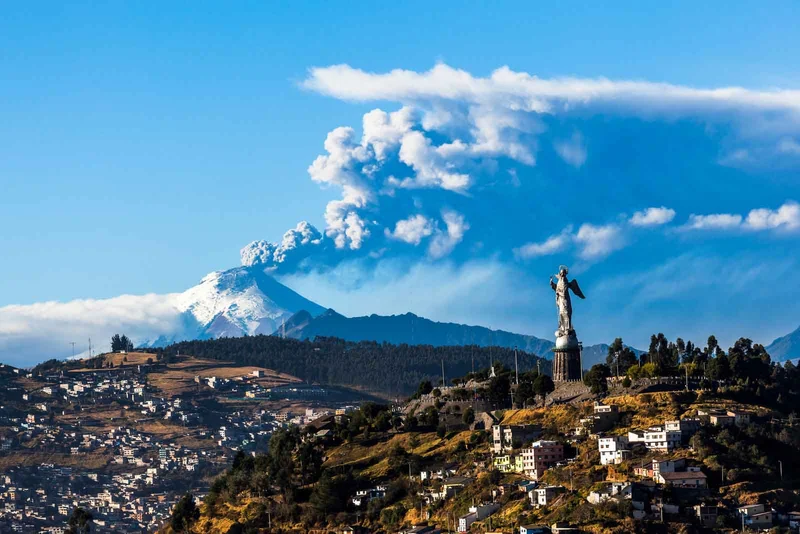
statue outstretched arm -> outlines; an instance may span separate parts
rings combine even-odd
[[[550,284],[551,288],[555,291],[557,287],[557,285],[553,280],[553,276],[551,276],[550,279]]]

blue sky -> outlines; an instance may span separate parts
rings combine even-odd
[[[796,152],[799,148],[797,97],[777,106],[759,104],[774,91],[800,89],[798,3],[688,2],[665,5],[609,7],[596,2],[547,4],[367,3],[288,5],[156,2],[135,4],[6,6],[0,19],[0,226],[0,305],[182,291],[210,271],[239,265],[239,248],[254,240],[280,241],[285,231],[304,219],[326,233],[326,204],[343,198],[341,183],[308,173],[330,131],[350,125],[359,144],[364,114],[375,108],[390,112],[413,107],[412,127],[435,146],[470,137],[475,117],[439,128],[422,125],[439,111],[472,109],[469,95],[450,99],[438,93],[449,78],[425,95],[387,91],[397,80],[380,78],[371,92],[347,84],[346,76],[404,69],[422,77],[438,64],[483,81],[501,68],[546,79],[637,81],[695,89],[743,87],[755,93],[719,107],[714,97],[685,98],[657,86],[596,99],[583,82],[576,101],[561,93],[542,98],[557,109],[527,114],[510,144],[478,157],[438,163],[470,178],[469,187],[442,187],[441,179],[380,190],[357,210],[371,236],[354,251],[350,241],[286,264],[280,275],[311,299],[350,313],[417,311],[437,319],[462,320],[549,336],[554,319],[550,294],[536,286],[560,263],[569,263],[595,294],[583,304],[585,336],[593,343],[624,334],[641,344],[653,329],[696,338],[714,332],[727,340],[740,332],[766,343],[800,324],[798,304],[783,305],[778,318],[766,313],[778,298],[795,296],[797,235],[780,217],[758,231],[744,223],[706,232],[687,228],[690,215],[739,214],[745,221],[752,209],[776,210],[800,198]],[[662,207],[675,212],[667,222],[642,226],[630,222],[635,212]],[[492,114],[516,96],[503,93],[481,104],[489,122],[509,117]],[[586,255],[587,239],[603,240],[597,229],[609,232],[600,253]],[[394,154],[380,172],[408,172]],[[724,275],[713,288],[698,272]],[[460,282],[437,294],[425,285],[445,286],[445,280]],[[510,151],[515,143],[530,151],[531,158]],[[444,246],[431,258],[432,241]],[[473,296],[456,305],[458,292]],[[353,72],[328,68],[346,63]],[[770,282],[775,291],[757,290]]]

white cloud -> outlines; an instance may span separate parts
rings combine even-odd
[[[539,243],[530,242],[513,250],[516,257],[526,259],[541,256],[550,255],[563,250],[567,247],[573,238],[571,234],[571,227],[569,227],[558,234],[551,236],[543,242]]]
[[[450,254],[458,243],[462,241],[466,232],[469,230],[470,226],[463,215],[451,210],[444,210],[442,216],[446,227],[444,231],[437,227],[434,236],[429,245],[428,252],[429,257],[436,259],[444,257]]]
[[[371,73],[342,64],[310,69],[308,77],[302,84],[305,88],[344,100],[361,101],[385,100],[412,103],[423,101],[451,100],[483,105],[499,105],[504,108],[540,112],[554,112],[559,109],[583,106],[592,103],[602,103],[621,108],[645,108],[649,110],[692,112],[699,110],[743,109],[800,111],[800,91],[794,90],[759,91],[736,87],[702,89],[671,84],[598,78],[572,78],[568,77],[545,79],[504,67],[495,70],[489,77],[482,78],[440,63],[425,73],[399,69],[384,73]]]
[[[393,231],[386,228],[385,233],[387,237],[417,246],[423,239],[432,235],[434,228],[433,223],[422,214],[418,214],[397,222]]]
[[[734,87],[704,89],[670,84],[599,78],[541,78],[503,66],[484,78],[440,63],[428,71],[420,72],[399,69],[375,74],[343,65],[311,68],[302,85],[306,89],[348,101],[393,102],[403,106],[391,113],[376,108],[364,115],[360,141],[352,128],[335,128],[325,141],[326,154],[319,156],[308,169],[313,181],[341,188],[342,198],[328,203],[325,214],[325,233],[338,249],[359,250],[370,235],[371,224],[387,224],[381,220],[381,196],[398,197],[400,189],[431,189],[471,196],[481,189],[499,183],[493,175],[499,168],[507,172],[509,163],[534,167],[542,134],[552,127],[548,115],[582,118],[598,114],[620,117],[660,118],[700,118],[712,128],[733,132],[720,150],[719,163],[744,168],[762,164],[765,158],[796,151],[795,137],[800,134],[800,91],[760,91]],[[557,132],[551,142],[556,153],[568,164],[580,169],[587,161],[587,147],[581,131],[576,127],[571,138]],[[634,226],[655,226],[668,223],[675,211],[661,207],[634,214],[629,223]],[[697,228],[731,224],[722,217],[699,216],[691,221]],[[396,203],[390,217],[409,217],[414,209],[399,213]],[[511,183],[522,184],[518,175],[511,174]]]
[[[417,172],[415,177],[394,182],[397,186],[409,188],[438,187],[447,190],[459,192],[468,188],[470,184],[469,175],[452,171],[452,160],[464,152],[466,146],[459,142],[456,142],[434,147],[431,140],[422,133],[414,130],[403,137],[399,153],[399,159]]]
[[[755,230],[761,230],[783,228],[783,229],[792,230],[800,228],[800,204],[791,201],[785,203],[776,210],[772,210],[765,208],[751,210],[748,215],[744,223],[747,228]]]
[[[692,214],[682,229],[687,230],[749,230],[754,231],[777,230],[795,230],[800,229],[800,204],[794,201],[787,201],[777,209],[761,208],[751,210],[746,218],[738,214],[718,214],[700,215]]]
[[[399,144],[404,135],[409,132],[415,123],[414,110],[409,107],[404,107],[397,111],[389,113],[379,109],[374,109],[363,116],[363,133],[361,146],[371,146],[378,161],[386,160],[388,151]]]
[[[582,136],[578,131],[568,140],[555,142],[554,147],[559,156],[567,163],[576,168],[580,168],[585,162],[587,158],[587,150]]]
[[[46,302],[29,305],[13,305],[0,307],[0,352],[7,363],[23,365],[53,357],[62,358],[71,355],[69,342],[76,341],[77,352],[83,352],[90,336],[96,351],[108,351],[110,337],[116,333],[125,333],[136,343],[155,338],[163,334],[174,334],[182,328],[181,313],[176,304],[179,294],[156,295],[150,294],[141,296],[125,295],[108,299],[84,299],[67,302]]]
[[[574,240],[582,246],[579,254],[582,259],[596,259],[604,257],[616,250],[623,248],[625,244],[625,240],[620,227],[615,224],[609,224],[601,226],[597,226],[586,223],[579,228]]]
[[[703,215],[691,214],[684,228],[695,230],[721,230],[737,228],[741,225],[742,220],[742,216],[737,214],[715,214]]]
[[[671,222],[674,218],[676,214],[675,210],[663,206],[661,207],[650,207],[643,211],[636,211],[629,220],[629,223],[634,226],[656,226],[665,224]]]
[[[800,143],[791,138],[786,137],[781,139],[778,144],[778,152],[788,154],[796,155],[800,154]]]

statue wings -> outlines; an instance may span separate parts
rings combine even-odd
[[[573,279],[568,284],[569,287],[575,295],[582,299],[585,299],[585,295],[582,292],[577,282],[577,280]]]

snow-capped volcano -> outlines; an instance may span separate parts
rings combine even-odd
[[[302,309],[315,316],[325,312],[324,308],[293,291],[265,273],[263,266],[254,265],[213,272],[204,277],[199,284],[181,293],[170,295],[175,307],[181,315],[181,328],[173,334],[161,335],[156,339],[145,342],[146,345],[157,346],[185,339],[202,339],[274,333],[289,318]]]

